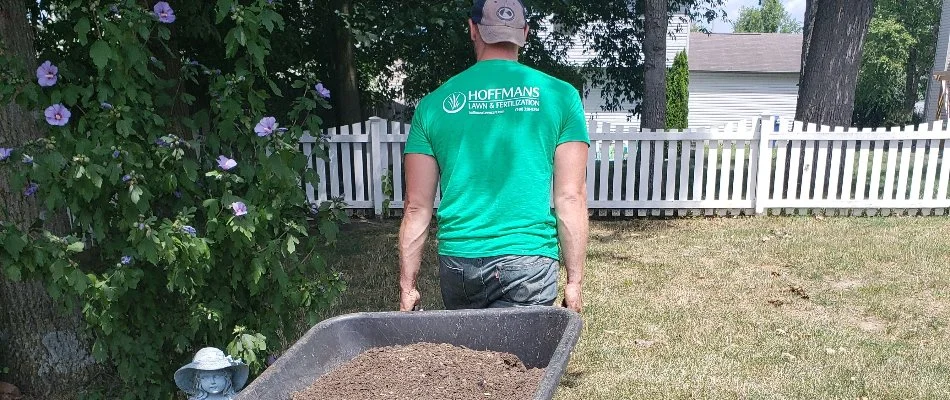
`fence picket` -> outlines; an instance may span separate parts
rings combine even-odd
[[[828,175],[828,159],[830,156],[830,146],[828,140],[820,140],[815,142],[816,152],[816,161],[814,171],[814,179],[812,199],[824,200],[828,198],[826,192],[826,178]],[[829,131],[822,129],[826,133]]]
[[[802,171],[801,189],[799,194],[799,198],[805,200],[809,200],[814,199],[812,182],[815,171],[815,140],[806,140],[804,143],[804,159],[802,165]],[[809,132],[820,132],[824,129],[819,129],[813,124],[808,125]]]
[[[717,199],[722,200],[729,199],[729,191],[731,180],[733,156],[732,155],[732,150],[733,142],[731,141],[725,140],[721,142],[721,159],[720,174],[718,184],[718,195]]]
[[[892,141],[888,143],[887,159],[883,195],[883,200],[888,200],[895,199],[895,178],[897,174],[897,168],[899,160],[899,155],[898,151],[899,149],[898,142]]]
[[[748,169],[745,156],[747,141],[736,141],[735,156],[735,160],[733,174],[731,200],[742,200],[745,192],[744,181],[745,183],[745,175]]]
[[[649,199],[648,195],[649,191],[648,186],[650,179],[650,170],[649,168],[653,163],[654,158],[652,154],[652,141],[641,141],[639,143],[640,147],[639,151],[641,160],[640,160],[638,180],[639,184],[637,195],[637,200],[641,202],[648,201]]]
[[[650,200],[663,200],[662,193],[662,179],[664,160],[665,162],[663,148],[665,141],[657,140],[653,142],[652,154],[654,158],[653,169],[653,173],[651,177],[652,183],[652,190],[650,194]],[[652,210],[652,215],[656,216],[660,214],[659,210]]]
[[[307,159],[307,169],[315,169],[316,164],[313,159],[313,155],[312,150],[314,143],[306,142],[302,144],[302,151],[304,155]],[[315,199],[315,189],[312,183],[308,182],[305,186],[305,191],[308,199]]]
[[[883,157],[885,153],[883,148],[884,144],[884,141],[874,141],[873,144],[874,148],[873,153],[873,158],[871,170],[869,195],[868,198],[872,200],[877,200],[881,199],[881,192],[880,194],[882,175],[881,177],[882,169]]]
[[[693,141],[681,141],[680,160],[678,183],[679,188],[678,193],[677,200],[683,201],[688,199],[690,172],[690,161],[692,160],[693,152]],[[685,215],[685,210],[680,209],[678,215]]]
[[[340,197],[340,185],[341,181],[339,168],[338,164],[340,159],[338,147],[343,143],[332,143],[331,141],[330,148],[329,162],[330,166],[329,170],[330,182],[330,196],[334,199]],[[332,135],[339,135],[339,128],[334,128],[329,133],[331,136],[331,140],[335,137]]]
[[[403,202],[405,200],[403,195],[404,181],[403,168],[402,168],[404,160],[402,149],[403,144],[398,142],[394,142],[391,147],[391,151],[393,167],[393,201]],[[403,128],[404,124],[397,122],[392,122],[392,134],[404,133]]]
[[[629,150],[625,167],[626,177],[626,185],[624,195],[624,200],[631,203],[634,199],[634,195],[635,191],[634,186],[636,183],[636,175],[637,159],[639,152],[639,142],[631,140],[625,142]]]
[[[353,143],[353,158],[354,190],[354,200],[360,201],[364,201],[368,200],[365,190],[367,186],[364,171],[366,168],[365,145],[364,143]],[[363,135],[365,132],[361,124],[353,124],[351,129],[354,135]]]
[[[859,141],[860,149],[858,159],[858,168],[856,178],[854,196],[853,198],[857,200],[863,200],[867,198],[865,191],[867,187],[868,171],[868,166],[870,154],[870,149],[871,141]]]
[[[838,140],[832,141],[831,155],[831,159],[828,171],[829,180],[828,181],[828,199],[834,200],[839,198],[839,181],[840,179],[838,171],[840,171],[841,166],[842,148],[845,142]],[[833,132],[841,132],[843,128],[835,127]]]
[[[839,193],[839,199],[845,200],[849,200],[853,198],[853,192],[854,170],[857,141],[851,140],[843,142],[843,168],[842,181]]]
[[[776,143],[776,148],[775,166],[776,170],[774,179],[772,199],[777,200],[786,199],[785,184],[787,178],[786,169],[786,164],[788,160],[788,147],[789,141],[779,140]]]
[[[923,175],[926,166],[924,165],[926,148],[928,141],[922,140],[914,140],[914,161],[912,169],[911,190],[909,197],[909,199],[923,199],[921,190]]]
[[[602,201],[607,201],[612,200],[608,198],[609,190],[608,184],[609,182],[609,174],[611,161],[610,152],[612,141],[606,140],[600,140],[598,144],[600,156],[599,159],[600,163],[599,174],[599,193],[596,199]],[[609,125],[605,124],[605,130],[609,130]]]
[[[720,200],[719,196],[717,196],[716,187],[718,180],[717,172],[719,171],[718,164],[719,164],[718,159],[719,141],[715,140],[710,140],[708,150],[707,172],[706,179],[706,200]]]
[[[922,199],[926,200],[935,199],[935,188],[938,165],[938,156],[940,141],[933,139],[928,142],[928,152],[926,176]]]
[[[899,175],[897,185],[897,193],[895,198],[901,200],[906,200],[913,197],[908,197],[908,193],[907,189],[910,169],[912,140],[903,140],[901,143],[901,151]],[[909,129],[905,128],[905,132],[910,130],[913,128],[908,127]]]
[[[677,157],[677,142],[671,141],[664,142],[667,148],[667,158],[666,162],[667,166],[665,175],[666,187],[663,197],[664,200],[673,201],[676,195],[675,191],[678,160]],[[673,210],[665,210],[666,215],[672,215]]]
[[[614,140],[614,162],[613,173],[612,194],[610,200],[614,201],[618,201],[622,200],[622,181],[626,151],[624,145],[626,141],[618,140]]]
[[[787,198],[792,199],[799,199],[799,181],[801,174],[802,141],[798,140],[792,140],[788,156],[789,163],[788,178]]]
[[[595,173],[597,146],[596,141],[592,140],[588,149],[587,172],[586,180],[587,190],[587,199],[589,204],[594,201],[596,188],[595,185]],[[589,135],[593,137],[596,133],[597,123],[592,120],[588,127],[589,129]]]
[[[696,159],[693,167],[694,169],[694,174],[692,189],[692,195],[690,200],[703,200],[704,198],[703,194],[704,182],[705,158],[708,141],[696,141]]]
[[[938,180],[939,181],[936,200],[947,200],[948,188],[948,184],[950,184],[950,139],[943,139],[942,153],[940,159],[940,176]]]

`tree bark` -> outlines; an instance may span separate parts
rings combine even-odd
[[[805,66],[810,43],[811,42],[812,28],[814,24],[815,16],[817,10],[818,0],[806,0],[806,6],[803,25],[803,47],[801,57],[800,83],[804,76]]]
[[[354,39],[351,31],[341,17],[334,16],[335,24],[335,34],[336,40],[331,44],[334,52],[333,59],[334,83],[331,87],[336,86],[336,90],[331,95],[337,119],[337,125],[352,124],[363,120],[360,97],[358,73],[354,56]],[[353,0],[333,0],[331,10],[338,10],[340,15],[347,16],[352,14]]]
[[[664,129],[666,125],[666,108],[667,104],[666,87],[666,39],[668,23],[668,6],[666,0],[645,0],[644,5],[644,39],[643,43],[644,59],[644,91],[641,116],[641,128],[650,129]]]
[[[81,333],[81,320],[78,312],[64,313],[61,305],[51,299],[40,282],[11,282],[0,275],[0,367],[9,367],[9,373],[2,377],[20,388],[26,396],[38,399],[73,399],[98,372]],[[32,73],[37,64],[34,46],[34,33],[27,19],[27,0],[0,0],[0,54],[16,58],[26,68],[20,71],[27,80],[36,80]],[[11,103],[0,105],[0,147],[20,147],[26,142],[43,136],[31,112]],[[39,209],[34,202],[25,200],[21,193],[22,188],[10,188],[6,175],[0,171],[0,208],[6,212],[0,215],[0,220],[7,218],[22,230],[37,219]],[[58,218],[48,218],[43,227],[53,231],[64,222]]]
[[[873,10],[873,0],[856,0],[851,2],[833,1],[823,1],[818,3],[813,23],[810,28],[806,59],[800,83],[796,119],[808,123],[841,126],[850,126],[854,105],[856,84],[862,56],[863,47]]]

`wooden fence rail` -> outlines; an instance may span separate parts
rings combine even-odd
[[[591,143],[587,169],[588,205],[592,212],[604,215],[686,215],[819,214],[831,215],[944,214],[950,206],[947,187],[950,180],[950,131],[940,123],[889,129],[860,129],[809,125],[766,117],[750,121],[741,121],[724,126],[680,131],[640,131],[635,126],[589,121]],[[316,203],[341,198],[352,209],[368,209],[381,216],[386,209],[402,209],[404,200],[403,152],[410,125],[374,118],[363,123],[325,130],[322,139],[305,134],[300,143],[321,180],[317,187],[307,186],[308,199]],[[328,161],[316,156],[316,146],[325,146]]]

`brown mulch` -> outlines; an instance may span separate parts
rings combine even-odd
[[[544,369],[528,369],[515,355],[489,351],[477,351],[447,344],[418,343],[406,346],[394,346],[371,349],[320,378],[309,388],[293,394],[292,400],[338,400],[389,399],[440,400],[497,399],[514,400],[531,399],[538,388]]]

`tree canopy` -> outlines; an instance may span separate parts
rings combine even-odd
[[[802,24],[791,15],[785,8],[780,0],[762,0],[760,7],[742,7],[737,18],[733,23],[734,32],[739,33],[798,33],[802,32]]]

